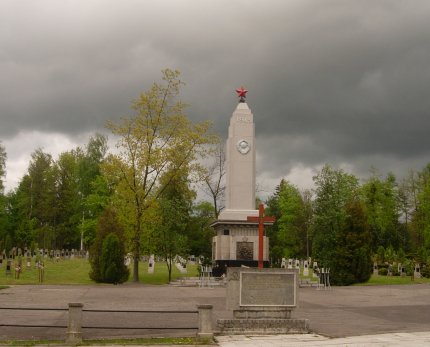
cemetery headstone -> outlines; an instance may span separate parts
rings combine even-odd
[[[38,277],[39,283],[43,283],[44,279],[44,266],[45,268],[44,262],[40,262],[39,266],[38,267]]]
[[[292,259],[288,259],[288,263],[287,267],[288,269],[292,269],[293,267],[293,260]]]
[[[178,255],[176,255],[174,259],[175,264],[176,268],[180,271],[181,274],[185,274],[187,273],[186,264],[186,260],[180,256]]]
[[[124,262],[125,266],[128,266],[126,267],[130,266],[131,262],[131,258],[129,254],[128,253],[125,257]]]
[[[281,268],[285,268],[284,269],[288,266],[286,265],[287,263],[285,258],[282,258],[281,264]]]
[[[26,260],[26,264],[27,268],[31,268],[31,257],[29,257],[27,256]]]
[[[374,275],[378,275],[379,271],[378,270],[378,266],[377,262],[374,262],[373,267],[373,273]]]
[[[300,268],[300,262],[297,258],[295,261],[295,268],[298,269]]]
[[[420,264],[418,263],[416,263],[414,269],[414,277],[417,278],[421,278],[420,268]]]
[[[307,277],[308,275],[309,277],[309,268],[308,261],[306,260],[304,261],[303,272],[303,276]]]
[[[151,254],[149,258],[148,265],[148,273],[154,273],[155,263],[155,258],[153,254]]]
[[[6,275],[11,275],[12,260],[10,259],[8,259],[6,263]]]
[[[400,275],[401,277],[405,277],[406,275],[406,270],[404,266],[401,266],[401,270]]]
[[[15,269],[15,279],[19,279],[21,271],[21,264],[17,263],[16,262]]]
[[[313,264],[313,278],[319,278],[319,270],[317,262],[314,261]]]

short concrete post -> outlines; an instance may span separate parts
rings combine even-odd
[[[213,338],[212,321],[212,313],[213,305],[207,304],[197,305],[198,311],[198,330],[197,337],[202,338]]]
[[[70,345],[74,345],[78,344],[82,342],[82,334],[81,330],[82,324],[82,313],[83,303],[69,303],[69,319],[67,333],[66,343]]]

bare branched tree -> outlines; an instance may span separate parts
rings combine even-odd
[[[226,170],[225,165],[225,155],[224,146],[219,142],[214,150],[214,156],[213,160],[207,167],[207,173],[204,178],[204,183],[202,189],[206,195],[208,195],[212,200],[214,208],[214,214],[215,218],[218,218],[219,214],[224,207],[225,181]]]

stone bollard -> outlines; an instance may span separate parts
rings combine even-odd
[[[207,304],[197,305],[198,311],[198,331],[197,336],[198,338],[211,339],[213,338],[212,321],[212,313],[213,305]]]
[[[67,333],[66,343],[69,345],[76,345],[82,342],[82,334],[81,330],[82,322],[82,313],[83,303],[69,303],[69,319]]]

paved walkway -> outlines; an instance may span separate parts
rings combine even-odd
[[[292,335],[260,336],[245,336],[241,335],[231,336],[223,336],[217,337],[218,345],[222,347],[283,347],[287,346],[302,347],[312,347],[316,346],[335,347],[345,346],[352,347],[373,346],[377,347],[388,346],[395,346],[426,347],[430,346],[430,331],[428,332],[400,333],[355,336],[340,338],[330,338],[314,334]]]

